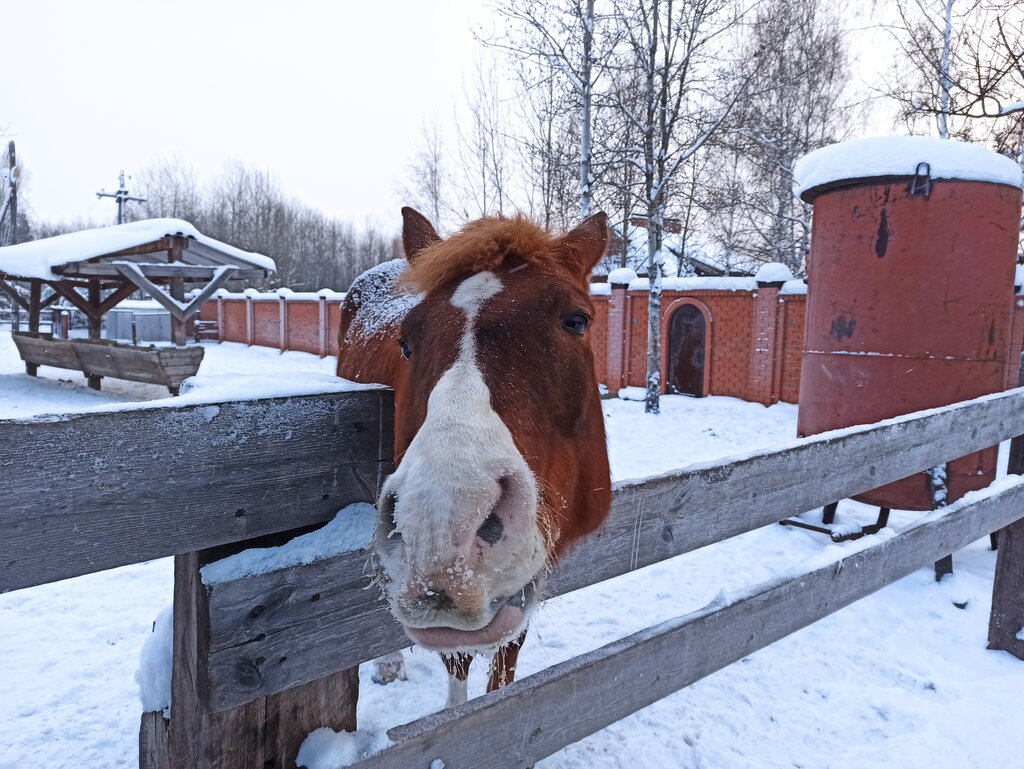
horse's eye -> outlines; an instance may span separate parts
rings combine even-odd
[[[411,356],[411,350],[407,340],[401,338],[400,343],[402,354],[405,359],[409,359]]]
[[[577,335],[583,335],[589,325],[590,319],[585,315],[581,313],[575,313],[564,319],[563,323],[566,328]]]

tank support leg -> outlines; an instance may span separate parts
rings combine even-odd
[[[936,510],[947,505],[948,496],[946,483],[948,475],[948,468],[946,463],[935,467],[928,471],[930,479],[932,494],[932,509]],[[947,575],[953,574],[953,556],[951,554],[935,562],[935,581],[939,582]]]
[[[833,525],[839,502],[834,502],[824,506],[822,521],[824,525]]]

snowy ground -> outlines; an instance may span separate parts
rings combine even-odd
[[[957,555],[955,580],[937,586],[926,569],[540,762],[544,769],[703,767],[929,767],[1022,766],[1024,747],[1021,711],[1024,664],[985,647],[994,556],[981,541]],[[0,768],[135,767],[140,708],[134,676],[140,649],[158,612],[171,601],[171,562],[163,559],[0,596]],[[773,526],[545,603],[534,619],[518,670],[521,677],[707,603],[723,589],[732,590],[796,567],[834,545],[809,532]],[[795,434],[796,407],[782,404],[768,408],[728,398],[691,399],[675,396],[665,398],[661,417],[644,416],[641,402],[604,401],[615,478],[636,477],[788,440]],[[7,335],[0,335],[0,417],[80,409],[102,402],[164,398],[162,389],[104,379],[105,394],[88,392],[80,376],[44,367],[41,380],[27,380]],[[406,656],[410,681],[383,687],[372,684],[364,665],[359,717],[362,729],[386,729],[442,707],[445,694],[444,670],[434,655],[415,650]],[[334,362],[309,355],[227,344],[209,345],[202,374],[306,372],[329,374]],[[844,501],[837,521],[870,520],[873,511]],[[471,674],[471,694],[483,692],[485,665],[477,664]],[[905,525],[914,515],[896,513],[892,525]],[[967,598],[966,610],[952,605]]]

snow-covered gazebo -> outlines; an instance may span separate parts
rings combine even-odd
[[[89,340],[99,341],[102,316],[139,289],[171,312],[173,342],[182,347],[186,341],[186,321],[199,310],[203,302],[230,279],[263,279],[277,268],[272,258],[249,252],[205,236],[187,221],[163,218],[87,230],[0,248],[0,289],[29,313],[29,333],[18,343],[29,374],[34,375],[40,363],[84,370],[93,389],[99,389],[100,373],[93,362],[87,369],[81,358],[70,353],[69,342],[39,335],[40,312],[59,298],[65,299],[89,317]],[[115,376],[133,378],[145,376],[123,361]],[[185,303],[185,284],[198,284],[199,291]],[[30,284],[27,297],[10,283],[15,280]],[[109,359],[114,346],[106,346],[105,359]],[[133,356],[123,352],[122,357],[129,362]],[[51,290],[43,296],[44,286]]]

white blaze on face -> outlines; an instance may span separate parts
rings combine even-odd
[[[543,568],[546,560],[545,543],[537,524],[537,481],[514,443],[510,430],[491,406],[490,392],[477,363],[475,329],[476,319],[483,305],[503,289],[500,279],[491,272],[482,272],[464,280],[451,297],[451,304],[465,313],[465,324],[456,361],[441,377],[429,396],[425,420],[402,459],[400,467],[384,486],[382,500],[394,495],[394,534],[390,537],[378,536],[376,550],[388,578],[387,589],[392,609],[403,623],[411,627],[446,626],[471,631],[486,625],[504,600],[521,591]],[[501,515],[504,536],[494,545],[480,541],[476,532],[492,511]],[[420,598],[442,591],[453,600],[455,611],[426,608]]]

